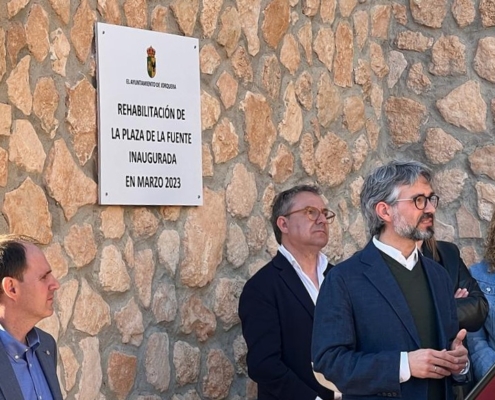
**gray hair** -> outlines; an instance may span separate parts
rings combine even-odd
[[[282,234],[277,224],[278,217],[283,216],[289,213],[293,205],[293,201],[296,195],[303,192],[308,192],[313,193],[317,195],[321,195],[321,190],[317,186],[309,185],[298,185],[291,188],[280,193],[275,197],[272,208],[272,214],[270,220],[274,231],[275,237],[278,243],[281,244]]]
[[[432,180],[431,169],[422,163],[415,161],[393,161],[385,165],[377,168],[365,179],[360,196],[361,210],[363,215],[366,220],[371,236],[377,235],[382,231],[384,224],[383,220],[377,215],[375,208],[379,202],[384,202],[388,204],[393,204],[398,198],[400,187],[405,185],[410,186],[414,184],[420,177],[424,177],[430,184]]]

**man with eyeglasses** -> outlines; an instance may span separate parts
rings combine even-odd
[[[315,370],[334,383],[343,394],[343,399],[376,399],[382,397],[399,397],[404,400],[449,400],[453,398],[452,379],[458,379],[468,371],[467,351],[462,342],[466,334],[465,329],[459,330],[452,284],[447,272],[440,265],[418,253],[416,242],[431,237],[433,220],[439,198],[431,188],[431,170],[421,163],[394,161],[377,169],[366,178],[361,193],[361,209],[368,224],[372,239],[365,248],[331,270],[322,286],[315,311],[312,353]]]
[[[317,186],[299,185],[281,193],[274,199],[271,220],[276,239],[280,246],[276,256],[246,283],[239,301],[239,314],[242,324],[243,335],[247,344],[247,364],[249,377],[258,384],[258,400],[282,399],[287,400],[328,400],[334,398],[333,392],[320,385],[315,379],[311,365],[311,340],[314,309],[319,290],[324,278],[324,272],[330,266],[325,255],[320,251],[327,245],[329,232],[328,225],[336,215],[326,207]]]

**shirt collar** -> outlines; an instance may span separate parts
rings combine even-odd
[[[18,361],[23,358],[23,354],[30,350],[35,351],[38,347],[40,343],[39,337],[38,333],[35,328],[31,329],[26,336],[27,345],[20,342],[16,339],[8,332],[4,328],[0,323],[0,339],[8,355],[17,362]]]
[[[297,261],[291,253],[282,245],[280,245],[278,250],[282,253],[294,268],[297,268],[302,271],[302,269]],[[318,275],[323,274],[323,273],[326,269],[328,265],[328,259],[326,255],[319,251],[317,265],[317,269]]]
[[[373,236],[373,243],[378,249],[392,258],[411,271],[417,263],[419,258],[417,246],[416,246],[411,254],[408,258],[405,258],[401,252],[397,249],[378,240],[377,236]]]

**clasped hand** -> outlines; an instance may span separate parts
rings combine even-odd
[[[459,374],[468,365],[468,352],[462,342],[467,334],[466,330],[462,328],[458,333],[451,346],[450,350],[445,350],[421,349],[414,351],[408,353],[408,358],[411,375],[417,378],[428,378],[439,379],[452,374]]]

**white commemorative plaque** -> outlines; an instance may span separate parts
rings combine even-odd
[[[99,203],[107,205],[202,205],[201,117],[200,98],[199,49],[198,39],[102,23],[96,23],[98,113],[99,141],[98,145],[99,175]]]

